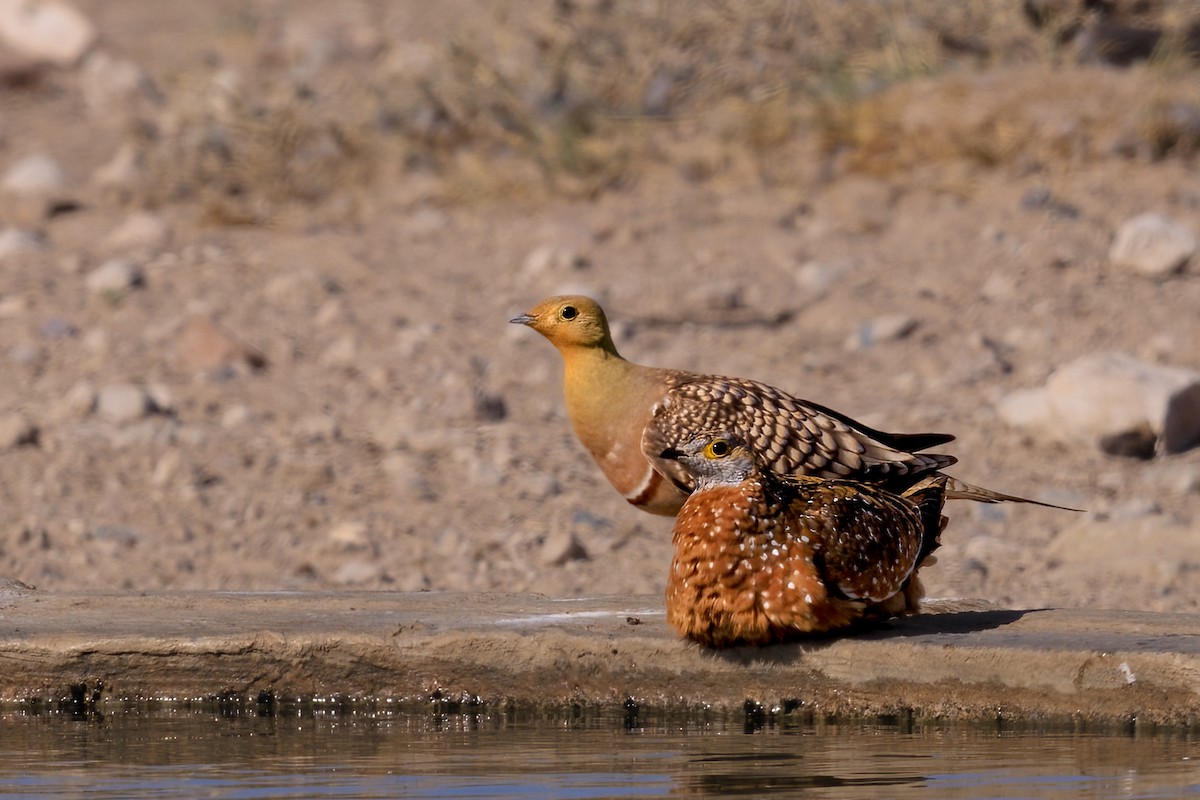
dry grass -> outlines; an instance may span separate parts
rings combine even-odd
[[[591,196],[637,179],[665,163],[696,182],[710,180],[750,159],[779,180],[789,179],[760,166],[807,138],[844,168],[886,173],[938,160],[962,160],[989,167],[1038,160],[1191,155],[1200,143],[1200,106],[1192,61],[1165,45],[1156,63],[1131,70],[1074,67],[1051,31],[1034,29],[1015,3],[884,0],[867,4],[790,0],[625,3],[560,0],[514,14],[482,36],[443,43],[416,69],[388,49],[360,62],[340,62],[315,79],[299,82],[285,65],[262,58],[242,84],[230,89],[215,79],[172,96],[168,119],[144,140],[147,160],[152,166],[150,202],[185,193],[200,194],[215,223],[262,222],[288,202],[315,203],[374,178],[423,169],[444,178],[446,199],[465,203],[553,195]]]

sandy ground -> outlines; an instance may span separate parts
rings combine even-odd
[[[409,66],[491,27],[517,39],[546,7],[521,15],[508,3],[423,16],[415,3],[375,3],[325,50],[323,4],[175,3],[77,3],[99,29],[104,50],[142,67],[156,90],[91,88],[86,68],[35,70],[27,81],[10,64],[0,96],[0,172],[33,153],[53,156],[66,175],[50,194],[0,193],[0,229],[27,232],[36,244],[0,259],[0,416],[37,434],[13,437],[0,455],[0,575],[48,589],[372,589],[657,594],[665,583],[672,523],[628,507],[608,486],[571,434],[562,405],[558,356],[537,334],[506,322],[547,294],[583,290],[605,303],[622,353],[639,362],[758,378],[887,430],[953,432],[954,475],[994,489],[1089,509],[1086,515],[1030,507],[953,504],[939,564],[924,575],[931,596],[971,596],[1023,607],[1074,605],[1170,611],[1199,610],[1200,449],[1152,461],[1103,455],[1090,441],[1059,445],[1003,424],[995,403],[1083,354],[1114,349],[1153,362],[1200,370],[1200,268],[1157,280],[1116,269],[1106,257],[1115,229],[1133,215],[1156,210],[1200,232],[1200,185],[1192,158],[1129,152],[1113,144],[1127,105],[1162,82],[1145,64],[1127,69],[1032,60],[915,78],[882,97],[903,107],[896,140],[922,141],[904,126],[923,119],[982,138],[1012,122],[1019,146],[996,162],[912,151],[887,170],[829,147],[815,126],[794,126],[783,145],[751,152],[684,119],[653,129],[635,167],[601,190],[563,177],[553,189],[513,190],[521,161],[458,151],[452,173],[399,144],[370,152],[318,134],[286,180],[272,171],[272,154],[296,141],[281,134],[236,175],[209,171],[186,145],[256,128],[253,112],[217,126],[237,88],[263,76],[315,72],[316,98],[283,133],[313,134],[303,115],[348,118],[321,98],[350,98],[358,76],[385,54]],[[123,289],[89,289],[92,272],[114,256],[129,260],[143,279]],[[908,336],[852,347],[864,325],[897,313],[916,321]],[[133,414],[103,404],[128,383],[154,400]],[[124,148],[148,155],[127,171],[101,172]],[[114,232],[144,211],[164,225],[122,236]]]

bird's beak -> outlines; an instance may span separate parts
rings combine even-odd
[[[671,447],[669,447],[660,453],[660,458],[674,460],[678,459],[685,454],[680,451]]]
[[[513,324],[517,324],[530,325],[536,318],[535,316],[529,313],[523,313],[513,318],[509,322]]]

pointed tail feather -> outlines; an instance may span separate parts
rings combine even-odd
[[[945,499],[964,499],[987,503],[1011,502],[1036,505],[1049,508],[1079,512],[1083,513],[1084,509],[1068,507],[997,492],[946,476],[947,480],[945,487]],[[922,485],[918,483],[914,489]]]

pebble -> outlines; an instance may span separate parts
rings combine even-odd
[[[62,397],[54,407],[53,418],[61,420],[82,418],[96,410],[97,394],[92,384],[86,381],[80,381],[73,385]]]
[[[128,217],[104,239],[103,246],[111,251],[125,251],[142,249],[149,250],[158,250],[168,243],[171,233],[169,227],[162,217],[154,213],[141,211],[133,213]]]
[[[92,175],[92,180],[97,186],[121,189],[133,188],[143,177],[144,168],[136,147],[126,143],[106,162],[94,171]]]
[[[845,341],[845,347],[850,350],[862,350],[869,349],[878,344],[900,340],[910,335],[918,326],[918,320],[910,316],[902,314],[892,314],[882,316],[864,323]]]
[[[1146,213],[1128,220],[1119,228],[1109,251],[1109,259],[1116,266],[1127,268],[1141,274],[1153,277],[1165,276],[1180,270],[1197,252],[1198,240],[1191,230],[1157,213]]]
[[[144,280],[141,270],[130,261],[118,258],[114,258],[104,262],[89,273],[85,279],[85,285],[92,294],[108,295],[117,294],[142,285]]]
[[[186,322],[180,332],[174,353],[176,366],[183,371],[191,373],[254,370],[264,369],[267,365],[266,359],[259,351],[244,344],[220,328],[208,317],[201,315],[193,315]]]
[[[236,404],[231,406],[222,413],[220,424],[226,430],[232,430],[239,427],[247,422],[250,417],[250,411],[248,407],[243,404]]]
[[[20,412],[13,412],[0,416],[0,451],[12,450],[18,447],[36,445],[39,439],[39,428]]]
[[[177,449],[169,449],[156,462],[151,475],[151,482],[154,487],[163,488],[178,474],[182,463],[182,457]]]
[[[532,250],[524,259],[521,269],[521,275],[526,278],[540,276],[546,273],[559,273],[587,267],[589,262],[573,248],[567,245],[559,244],[542,244]]]
[[[23,295],[10,295],[6,297],[0,297],[0,319],[14,319],[23,316],[30,308],[30,299]]]
[[[118,424],[130,422],[151,413],[153,406],[151,399],[142,388],[132,384],[114,384],[105,387],[98,393],[96,401],[96,410],[99,415],[107,420]]]
[[[0,184],[4,189],[15,194],[32,195],[52,194],[63,189],[66,183],[65,174],[57,161],[46,155],[37,154],[25,157],[14,164],[5,172]]]
[[[328,531],[327,536],[328,541],[343,549],[360,549],[369,547],[370,543],[368,536],[368,527],[366,523],[358,520],[340,522]]]
[[[539,559],[543,565],[552,566],[561,566],[569,561],[578,560],[584,560],[589,557],[586,549],[573,532],[568,530],[558,529],[548,534],[541,546],[539,552]]]
[[[331,582],[340,585],[359,585],[376,582],[382,577],[382,567],[373,562],[360,559],[352,559],[343,562],[338,566],[330,577]]]
[[[75,65],[92,46],[97,36],[94,24],[72,5],[62,0],[4,0],[0,5],[0,40],[14,49],[33,57],[51,62],[58,66],[69,67]]]
[[[815,296],[823,296],[850,271],[850,265],[844,261],[807,261],[796,269],[796,281],[802,289]]]
[[[153,81],[143,68],[132,60],[98,50],[88,56],[79,71],[79,82],[84,101],[92,115],[98,119],[117,121],[123,120],[123,112],[133,112],[139,103],[158,104],[163,99]]]
[[[14,228],[7,228],[0,231],[0,262],[11,256],[33,252],[41,249],[42,245],[38,238],[31,234]]]

